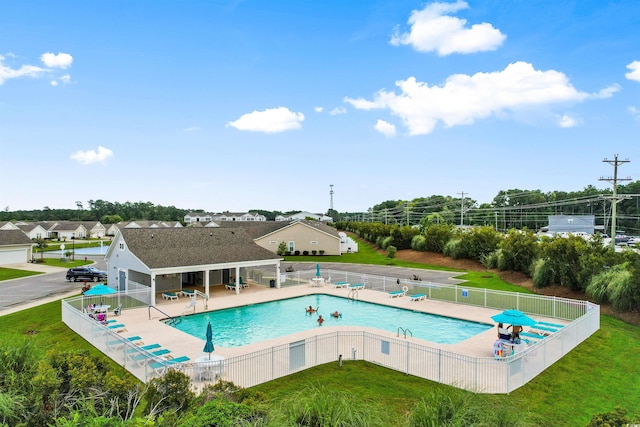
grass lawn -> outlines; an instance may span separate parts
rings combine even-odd
[[[5,268],[0,267],[0,281],[8,280],[41,274],[43,273],[38,272],[22,270],[17,269]]]

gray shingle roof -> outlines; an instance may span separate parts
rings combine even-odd
[[[129,250],[151,269],[172,267],[206,265],[224,263],[269,260],[278,261],[281,257],[255,244],[250,236],[241,228],[189,228],[153,229],[131,229],[121,228],[120,231]]]
[[[27,244],[33,244],[33,241],[21,230],[0,230],[0,246],[6,245]]]
[[[233,222],[231,223],[222,221],[218,223],[222,227],[239,227],[245,230],[252,239],[257,239],[267,235],[283,228],[288,227],[298,222],[339,238],[338,230],[318,221],[299,220],[294,222],[276,221],[252,222]]]

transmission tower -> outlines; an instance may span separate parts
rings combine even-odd
[[[612,204],[611,215],[611,245],[612,249],[615,249],[615,238],[617,230],[616,222],[617,210],[617,204],[628,196],[617,196],[617,186],[619,181],[630,181],[631,177],[623,178],[618,178],[617,174],[618,166],[631,161],[627,159],[623,160],[619,160],[616,153],[614,160],[604,159],[603,162],[610,164],[614,167],[614,173],[613,178],[608,178],[600,177],[599,181],[606,181],[612,183],[613,189],[613,193],[611,197]]]
[[[469,195],[463,191],[461,193],[457,193],[457,194],[461,194],[461,213],[460,218],[461,216],[460,223],[461,228],[464,224],[464,198],[465,194]]]

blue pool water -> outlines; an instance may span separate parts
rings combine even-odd
[[[400,327],[410,330],[414,337],[442,344],[453,344],[464,340],[492,328],[492,325],[456,319],[343,298],[325,295],[311,295],[185,316],[178,322],[172,326],[197,338],[205,339],[206,327],[209,320],[213,327],[215,346],[228,347],[237,347],[287,335],[318,327],[317,319],[319,313],[325,320],[323,327],[340,325],[349,326],[365,326],[396,333]],[[310,315],[305,312],[305,307],[318,307],[318,312]],[[329,315],[336,310],[343,314],[341,318],[334,318]]]

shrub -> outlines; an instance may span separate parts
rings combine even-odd
[[[391,259],[395,258],[397,254],[397,248],[394,246],[391,245],[387,247],[387,257]]]
[[[532,272],[532,277],[534,285],[538,288],[549,286],[552,284],[553,273],[551,269],[551,265],[544,259],[538,259],[533,263]]]
[[[317,250],[312,250],[311,252],[313,256],[317,255]]]
[[[188,409],[194,397],[194,393],[190,389],[190,377],[175,369],[171,369],[161,377],[152,379],[149,383],[149,387],[146,394],[147,403],[146,414],[160,414],[167,411],[182,412]]]
[[[300,255],[300,251],[299,250],[295,250],[294,254],[295,256],[299,256]]]
[[[319,249],[319,253],[322,257],[323,254],[324,256],[325,250],[321,249],[320,251]]]
[[[281,256],[288,252],[287,249],[287,245],[285,241],[282,241],[278,246],[276,254]]]
[[[445,246],[443,251],[444,255],[445,255],[457,260],[458,259],[465,258],[465,254],[462,242],[460,239],[452,239],[447,242]]]
[[[418,235],[414,236],[411,242],[411,247],[413,250],[424,251],[425,251],[426,243],[426,239],[424,235]]]
[[[597,304],[610,302],[614,309],[620,311],[625,311],[630,310],[636,307],[637,298],[636,300],[637,291],[634,286],[632,274],[628,269],[627,263],[617,265],[594,276],[590,282],[586,289],[586,293],[592,297]]]
[[[309,255],[309,251],[308,250],[304,250],[302,253],[303,253],[303,256],[307,256]]]
[[[627,416],[627,411],[617,406],[614,410],[606,413],[602,413],[595,415],[591,418],[590,422],[587,427],[622,427],[627,426],[631,422]]]
[[[498,268],[499,263],[499,259],[501,256],[500,249],[497,250],[489,254],[484,255],[481,259],[481,262],[484,267],[488,269],[494,269]]]
[[[388,246],[392,244],[393,244],[394,241],[392,236],[388,236],[383,239],[382,238],[382,243],[380,247],[382,249],[387,249]]]

